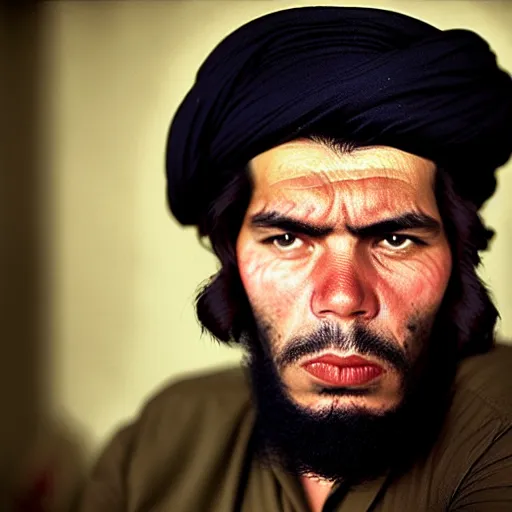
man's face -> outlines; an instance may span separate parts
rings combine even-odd
[[[390,147],[372,146],[341,155],[325,145],[307,140],[297,140],[274,148],[254,158],[251,164],[254,189],[237,242],[237,258],[242,281],[258,324],[264,326],[274,364],[289,397],[299,406],[311,410],[323,410],[327,408],[360,409],[378,413],[397,408],[404,395],[404,366],[412,368],[419,359],[446,289],[451,270],[451,255],[434,195],[435,165],[430,161]],[[358,329],[376,336],[386,350],[363,349],[364,341],[356,340]],[[340,344],[333,340],[311,343],[305,342],[326,327],[339,333]]]

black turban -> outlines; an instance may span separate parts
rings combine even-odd
[[[168,200],[172,213],[181,224],[197,224],[215,194],[216,184],[230,172],[238,172],[256,155],[311,130],[326,120],[339,127],[339,131],[353,140],[394,147],[432,160],[452,174],[461,194],[479,206],[495,192],[495,170],[508,160],[512,151],[512,78],[498,67],[495,56],[485,41],[474,32],[458,29],[443,31],[416,19],[394,12],[374,8],[306,7],[275,12],[252,21],[233,32],[216,47],[199,69],[194,85],[178,109],[171,125],[167,143],[166,166]]]

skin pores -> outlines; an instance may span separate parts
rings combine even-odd
[[[433,162],[390,147],[372,146],[341,154],[326,145],[308,140],[297,140],[269,150],[250,161],[254,190],[237,241],[237,258],[241,278],[256,319],[270,328],[267,333],[273,358],[277,360],[292,339],[318,328],[322,323],[331,322],[349,335],[357,324],[383,336],[400,349],[413,367],[429,336],[414,335],[415,327],[430,329],[445,292],[451,271],[451,255],[434,195],[435,166]],[[281,379],[291,398],[299,405],[313,409],[332,407],[360,407],[378,412],[391,409],[399,404],[402,398],[402,376],[390,365],[373,357],[366,357],[385,370],[372,382],[369,393],[332,396],[319,393],[317,380],[304,370],[302,359],[279,369]],[[358,352],[329,350],[332,354],[345,358]]]

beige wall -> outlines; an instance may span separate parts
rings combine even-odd
[[[244,22],[259,15],[290,6],[309,5],[313,2],[257,1],[174,1],[162,2],[50,2],[45,5],[45,56],[42,82],[45,120],[43,139],[49,171],[45,198],[49,227],[47,243],[51,289],[47,299],[50,312],[49,405],[53,415],[64,419],[85,441],[90,453],[121,423],[134,414],[144,399],[168,378],[193,370],[236,361],[240,354],[213,343],[207,336],[201,339],[192,304],[196,286],[217,268],[214,259],[198,245],[193,231],[181,229],[167,213],[164,192],[163,150],[169,122],[177,105],[190,86],[197,67],[219,39]],[[512,2],[412,1],[337,2],[344,5],[379,6],[418,16],[443,28],[463,27],[475,29],[491,42],[503,65],[512,71]],[[512,209],[508,198],[512,193],[512,172],[501,172],[499,192],[485,212],[485,217],[500,233],[485,261],[485,272],[503,316],[501,333],[512,338],[512,271],[508,262],[512,260]],[[321,4],[336,4],[325,0]]]

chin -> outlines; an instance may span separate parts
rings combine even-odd
[[[385,398],[364,393],[365,390],[350,390],[329,389],[314,393],[307,397],[290,394],[289,397],[298,408],[315,413],[329,412],[333,410],[356,414],[359,413],[374,414],[378,416],[397,409],[403,403],[403,398],[401,395],[394,398]]]

